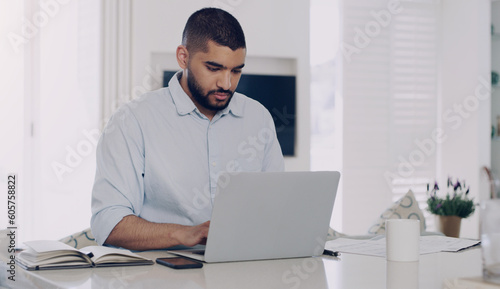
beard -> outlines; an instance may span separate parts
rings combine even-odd
[[[219,111],[224,109],[228,106],[233,95],[235,91],[221,89],[211,90],[206,93],[204,93],[202,88],[196,78],[193,74],[191,70],[188,69],[187,84],[192,96],[197,103],[203,107],[209,110],[214,111]],[[224,101],[215,99],[212,103],[209,96],[215,93],[224,93],[228,95],[228,96]]]

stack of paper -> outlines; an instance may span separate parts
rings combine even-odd
[[[386,257],[386,240],[384,235],[379,235],[370,239],[358,240],[360,239],[339,238],[327,242],[324,249],[340,252],[382,257]],[[457,252],[480,244],[479,240],[462,239],[433,235],[431,236],[420,236],[420,255],[440,252]]]

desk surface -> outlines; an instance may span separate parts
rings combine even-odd
[[[8,281],[7,288],[164,288],[187,288],[191,289],[204,288],[312,288],[316,289],[331,288],[375,289],[380,288],[423,288],[427,289],[438,288],[469,288],[457,286],[457,278],[478,277],[482,275],[481,250],[476,247],[462,252],[421,255],[419,262],[408,263],[400,262],[388,262],[384,258],[347,254],[342,254],[340,258],[325,257],[224,263],[206,264],[201,269],[175,270],[161,265],[82,269],[42,271],[27,271],[16,267],[16,282]],[[139,253],[151,259],[171,256],[168,252],[160,251]],[[491,288],[486,286],[472,288]]]

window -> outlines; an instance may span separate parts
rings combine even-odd
[[[4,114],[10,121],[1,125],[8,127],[15,143],[2,144],[2,173],[14,172],[18,174],[18,210],[19,242],[29,239],[57,239],[79,230],[89,227],[91,191],[95,170],[95,148],[99,134],[100,90],[100,0],[88,1],[24,1],[0,10],[13,14],[6,19],[2,18],[11,29],[7,32],[11,41],[5,48],[10,66],[9,70],[4,69],[1,74],[11,78],[13,66],[16,76],[9,86],[14,90],[6,101],[13,105]],[[7,213],[1,213],[4,219]]]
[[[343,2],[342,77],[343,129],[343,221],[349,233],[364,234],[380,213],[409,189],[413,189],[420,204],[422,210],[425,206],[425,184],[436,175],[436,145],[427,141],[433,134],[437,126],[438,92],[439,1],[389,1],[357,0]]]

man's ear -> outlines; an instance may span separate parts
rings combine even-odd
[[[180,45],[177,47],[176,54],[176,58],[179,65],[181,69],[186,69],[188,65],[188,62],[189,54],[186,47],[182,45]]]

